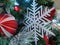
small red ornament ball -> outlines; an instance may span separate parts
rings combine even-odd
[[[44,39],[47,43],[48,39],[48,36],[44,35]]]
[[[51,45],[48,43],[46,43],[46,45]]]
[[[18,6],[14,6],[14,11],[19,12],[20,11],[20,7]]]
[[[16,32],[17,26],[18,26],[14,16],[13,16],[10,14],[0,14],[0,35],[2,36],[9,37],[13,36]]]

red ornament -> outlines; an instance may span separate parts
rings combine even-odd
[[[47,19],[52,20],[56,12],[55,8],[50,12],[50,16],[47,16]]]
[[[44,40],[46,43],[46,45],[50,45],[49,42],[48,36],[44,35]]]
[[[20,7],[18,6],[14,6],[14,11],[19,12],[20,11]]]
[[[50,22],[53,18],[56,12],[55,8],[52,8],[51,12],[50,13],[49,12],[50,16],[44,17],[46,18],[50,20]],[[43,20],[47,21],[45,19]],[[48,11],[48,8],[47,9]],[[42,12],[43,14],[43,11]],[[41,15],[41,12],[40,13]]]
[[[9,37],[13,36],[16,32],[17,27],[17,23],[15,19],[12,15],[8,14],[0,14],[0,34],[3,36]]]
[[[46,43],[46,45],[51,45],[48,43]]]
[[[44,35],[44,39],[47,43],[48,39],[48,36]]]

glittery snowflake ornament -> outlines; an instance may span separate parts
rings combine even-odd
[[[37,45],[37,41],[39,40],[38,36],[41,36],[39,37],[44,38],[44,34],[45,32],[47,36],[50,35],[54,35],[55,37],[55,35],[52,31],[51,33],[51,29],[50,31],[51,27],[46,28],[48,27],[45,26],[51,23],[51,21],[45,17],[50,16],[50,14],[49,14],[54,8],[54,7],[50,9],[46,9],[48,8],[46,7],[43,12],[43,7],[42,6],[38,7],[37,6],[38,4],[34,1],[36,0],[33,0],[33,3],[31,4],[31,8],[27,8],[27,15],[25,15],[25,16],[24,24],[26,25],[23,30],[29,32],[33,31],[32,32],[34,33],[31,33],[34,39],[35,43],[35,45]]]

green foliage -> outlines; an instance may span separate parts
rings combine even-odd
[[[11,14],[18,20],[23,19],[24,18],[23,13],[17,12],[11,9]]]
[[[9,43],[9,39],[2,37],[0,37],[0,45],[8,45]]]
[[[53,27],[52,32],[55,33],[57,40],[56,41],[56,45],[60,45],[60,29],[54,28]]]
[[[37,3],[38,1],[39,5],[44,5],[45,6],[52,7],[54,3],[52,0],[38,0]]]

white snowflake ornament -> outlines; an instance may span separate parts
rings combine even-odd
[[[55,34],[54,33],[50,31],[51,27],[47,28],[48,27],[44,27],[50,23],[52,22],[48,19],[44,17],[50,16],[50,14],[49,13],[55,8],[47,9],[47,6],[43,12],[43,7],[42,6],[38,7],[37,6],[38,4],[34,1],[36,0],[33,0],[33,3],[31,4],[31,8],[27,8],[27,15],[25,15],[24,25],[25,24],[26,25],[23,30],[28,32],[32,31],[34,33],[31,33],[34,38],[35,44],[36,45],[37,45],[37,41],[39,40],[38,36],[41,36],[39,37],[44,38],[44,34],[45,32],[47,36],[50,34],[55,36]]]

